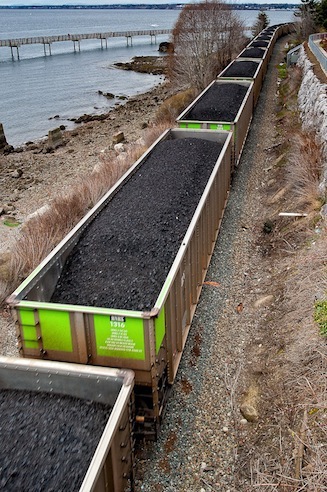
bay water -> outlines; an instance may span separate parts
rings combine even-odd
[[[160,41],[169,41],[169,35],[161,35],[151,44],[150,36],[133,36],[133,46],[127,46],[126,38],[109,38],[106,46],[101,47],[100,40],[82,40],[80,44],[82,50],[74,52],[73,42],[52,43],[51,48],[51,56],[44,54],[44,48],[42,44],[20,46],[19,50],[20,60],[13,48],[14,61],[9,47],[0,47],[0,121],[3,125],[7,140],[10,145],[17,146],[31,140],[38,140],[46,136],[49,130],[64,124],[67,128],[73,128],[75,124],[68,120],[84,114],[95,114],[107,112],[116,104],[122,103],[118,96],[131,96],[145,92],[163,81],[163,77],[121,70],[114,67],[114,63],[130,61],[134,56],[159,56],[158,47]],[[57,10],[37,9],[0,9],[0,39],[7,39],[65,34],[81,34],[98,32],[161,29],[172,29],[179,15],[180,10],[130,9],[113,10],[109,9],[73,9]],[[294,21],[293,10],[267,10],[270,25]],[[258,14],[257,10],[239,10],[238,13],[247,27],[253,25]],[[101,95],[98,91],[114,93],[117,97],[111,100]]]

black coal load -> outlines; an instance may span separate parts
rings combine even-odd
[[[41,492],[73,492],[79,490],[92,458],[109,417],[111,410],[109,406],[67,396],[43,393],[13,390],[0,390],[0,433],[1,437],[0,456],[1,469],[0,478],[0,489],[9,492],[26,491]]]
[[[256,58],[264,58],[266,52],[264,49],[257,47],[255,48],[247,48],[241,53],[241,57]]]
[[[222,72],[220,76],[223,77],[254,77],[255,74],[258,68],[259,62],[251,61],[242,61],[236,62],[235,60],[228,68]]]
[[[258,41],[253,41],[249,46],[254,48],[255,47],[267,47],[269,45],[269,41],[265,40],[256,40]]]
[[[210,175],[222,149],[222,145],[205,139],[189,138],[182,138],[163,141],[157,144],[140,167],[92,222],[83,234],[67,261],[51,301],[72,304],[133,310],[150,310],[154,305],[180,246]]]
[[[257,40],[264,40],[269,41],[273,38],[272,37],[271,35],[259,35],[257,38]]]
[[[273,25],[266,28],[263,32],[265,33],[269,32],[270,33],[275,32],[275,31],[278,27],[282,25],[283,24],[275,24],[277,25]]]
[[[184,118],[188,120],[207,121],[220,121],[233,122],[237,115],[247,92],[248,86],[232,83],[214,83],[196,103],[190,110]]]

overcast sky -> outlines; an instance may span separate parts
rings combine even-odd
[[[170,3],[175,4],[188,3],[192,3],[196,0],[126,0],[0,0],[0,6],[18,6],[24,5],[28,6],[35,5],[74,5],[78,4],[82,5],[84,4],[88,5],[115,4],[161,4]],[[228,3],[253,3],[266,4],[270,3],[268,0],[236,0],[233,2],[225,2]],[[280,4],[291,3],[300,3],[300,0],[271,0],[271,3]]]

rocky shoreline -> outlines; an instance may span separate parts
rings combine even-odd
[[[156,75],[165,75],[167,68],[167,58],[164,56],[135,56],[130,62],[124,63],[119,62],[114,64],[115,67],[120,69],[127,70],[131,70],[136,71],[140,73],[144,73]]]

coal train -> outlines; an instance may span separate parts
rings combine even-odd
[[[88,368],[92,366],[116,368],[122,371],[132,371],[134,388],[130,398],[129,410],[133,424],[130,438],[156,438],[170,387],[174,382],[226,206],[233,172],[238,166],[275,42],[293,29],[292,23],[268,27],[262,31],[177,118],[175,127],[166,131],[88,213],[52,252],[10,296],[8,302],[16,320],[20,353],[24,358],[75,364]],[[122,471],[121,478],[113,485],[112,475],[98,487],[89,490],[122,490],[133,474],[131,465],[129,473]],[[126,448],[132,453],[133,444]],[[113,453],[120,461],[121,454]]]

